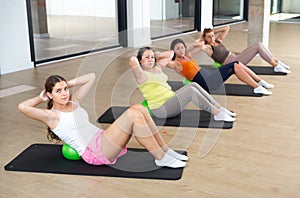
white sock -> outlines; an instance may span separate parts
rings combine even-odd
[[[174,158],[167,154],[165,154],[163,158],[160,160],[155,160],[155,164],[158,166],[164,166],[174,168],[180,168],[185,166],[186,164],[186,162],[181,161]]]
[[[231,122],[235,121],[235,118],[232,117],[222,111],[221,110],[218,114],[214,115],[214,119],[217,121],[224,121]]]
[[[176,159],[184,161],[187,161],[188,159],[189,158],[185,155],[180,154],[175,151],[174,150],[169,148],[166,153],[167,154],[171,156]]]
[[[220,111],[222,111],[227,114],[233,117],[237,116],[237,114],[233,112],[230,111],[224,107],[222,107],[221,106]]]
[[[268,89],[273,88],[274,88],[274,85],[272,84],[270,84],[263,80],[262,80],[258,82],[258,84]]]
[[[279,64],[285,68],[286,69],[291,69],[290,66],[289,66],[284,63],[280,61],[278,61],[278,65]]]

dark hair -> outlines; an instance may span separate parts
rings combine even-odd
[[[149,47],[143,47],[139,49],[137,54],[137,58],[139,62],[139,64],[145,51],[150,50],[152,50],[155,55],[155,50],[153,48]],[[155,61],[156,63],[156,58]]]
[[[64,78],[58,75],[50,75],[52,76],[48,77],[45,83],[45,91],[51,93],[52,93],[53,87],[54,87],[56,83],[64,81],[67,82]],[[61,141],[61,140],[56,134],[51,131],[49,127],[48,128],[48,132],[47,137],[50,142],[52,140]],[[53,106],[53,99],[48,100],[47,109],[51,109]]]
[[[172,41],[170,46],[170,50],[174,50],[175,46],[179,43],[183,44],[186,49],[186,45],[185,42],[181,39],[176,39]],[[175,52],[172,58],[172,60],[175,60],[176,57]]]
[[[202,33],[202,37],[205,43],[206,45],[206,43],[205,39],[204,39],[207,33],[213,32],[213,29],[211,28],[205,28]]]

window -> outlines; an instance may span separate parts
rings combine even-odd
[[[30,1],[31,22],[35,58],[35,62],[41,62],[62,57],[71,56],[75,54],[87,53],[93,50],[101,49],[119,45],[118,36],[118,32],[116,8],[116,1],[96,0],[27,0]]]

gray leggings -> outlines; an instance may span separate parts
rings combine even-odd
[[[237,55],[233,53],[230,55],[225,64],[231,63],[231,62],[235,61],[239,61],[246,65],[258,54],[259,54],[262,59],[269,63],[272,61],[273,57],[272,53],[260,42],[257,42],[257,43],[247,48]]]
[[[215,106],[216,102],[203,88],[196,83],[194,82],[193,82],[183,87],[175,92],[175,96],[172,97],[167,101],[159,108],[151,110],[154,116],[160,118],[167,118],[174,117],[181,113],[184,108],[188,105],[188,103],[192,101],[194,105],[208,112],[212,113],[216,108]]]

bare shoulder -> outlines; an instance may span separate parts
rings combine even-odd
[[[60,120],[59,113],[54,110],[47,110],[47,112],[49,116],[45,121],[45,124],[51,129],[57,128],[56,127],[58,124]]]

